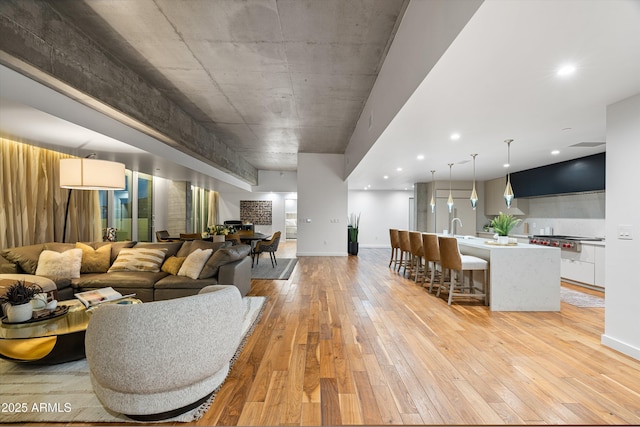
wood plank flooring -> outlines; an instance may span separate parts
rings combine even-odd
[[[361,249],[358,257],[302,257],[289,281],[254,280],[251,294],[270,296],[262,319],[207,414],[194,425],[292,425],[479,424],[640,424],[640,362],[600,345],[604,324],[604,308],[579,308],[563,303],[559,313],[494,312],[475,302],[450,305],[388,268],[389,250]],[[278,250],[279,257],[295,256],[295,243],[288,242]]]

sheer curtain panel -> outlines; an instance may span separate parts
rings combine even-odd
[[[69,191],[59,187],[59,159],[72,157],[72,156],[2,138],[0,138],[0,242],[0,249],[46,242],[62,241],[65,207]],[[98,191],[72,191],[67,232],[67,242],[101,240]]]

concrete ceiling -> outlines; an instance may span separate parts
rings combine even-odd
[[[383,61],[407,0],[215,0],[147,0],[125,1],[101,0],[55,0],[48,3],[71,21],[76,27],[172,100],[258,169],[273,170],[296,170],[298,152],[343,153]]]

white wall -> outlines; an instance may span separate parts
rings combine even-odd
[[[347,256],[347,218],[348,214],[347,205],[347,184],[343,177],[344,167],[344,155],[338,154],[324,154],[298,153],[298,174],[297,178],[298,200],[298,227],[297,256]]]
[[[409,198],[414,196],[412,191],[397,191],[353,190],[348,192],[348,209],[349,213],[361,214],[359,229],[359,248],[390,248],[389,233],[389,228],[409,229]]]
[[[297,173],[288,171],[272,171],[258,170],[258,185],[252,187],[252,192],[284,192],[293,193],[297,192]]]
[[[602,337],[602,343],[635,358],[640,360],[640,282],[636,265],[640,251],[640,200],[637,194],[637,187],[640,182],[640,170],[637,163],[640,158],[640,94],[611,105],[607,109],[606,204],[606,260],[605,279],[606,283],[605,308],[605,332]],[[633,234],[633,240],[617,239],[619,226],[629,226]]]

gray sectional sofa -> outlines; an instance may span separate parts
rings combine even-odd
[[[162,249],[165,261],[172,257],[184,258],[196,250],[212,249],[213,253],[196,279],[167,272],[162,269],[158,271],[102,271],[83,273],[77,278],[47,276],[55,282],[58,289],[58,300],[72,299],[75,293],[105,287],[112,287],[123,295],[132,294],[144,302],[170,299],[197,294],[203,288],[210,285],[232,285],[238,288],[243,297],[249,292],[251,285],[251,270],[250,247],[246,245],[228,246],[229,242],[213,242],[194,240],[195,241],[150,243],[144,242],[94,242],[85,244],[96,250],[107,244],[111,245],[109,263],[113,264],[121,250],[127,248]],[[7,249],[0,251],[0,274],[36,274],[40,254],[45,250],[62,253],[77,246],[73,243],[44,243]]]

